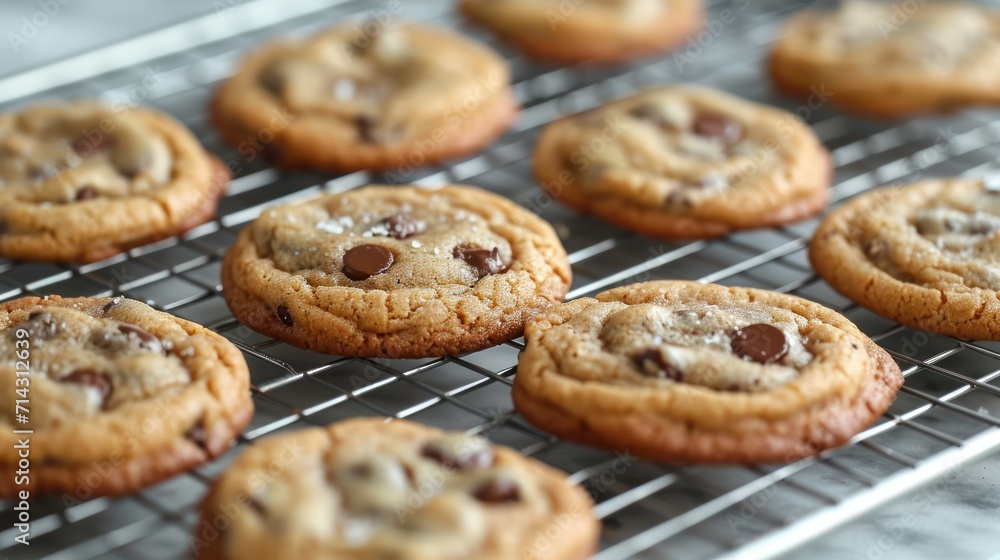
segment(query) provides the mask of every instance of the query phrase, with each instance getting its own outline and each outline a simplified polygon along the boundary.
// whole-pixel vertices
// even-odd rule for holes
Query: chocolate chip
[[[287,66],[283,60],[277,60],[267,65],[261,72],[258,78],[261,85],[270,92],[278,96],[282,94],[284,86],[287,80]]]
[[[367,479],[372,477],[374,473],[371,463],[363,462],[349,466],[348,473],[351,477],[363,479]]]
[[[480,279],[486,276],[505,272],[509,269],[503,263],[500,257],[499,251],[496,247],[491,250],[482,249],[468,244],[461,244],[453,248],[453,257],[461,259],[473,267],[476,271]]]
[[[290,327],[294,326],[294,321],[292,316],[288,307],[284,305],[279,305],[276,309],[277,316],[285,325]]]
[[[91,368],[81,368],[74,371],[58,380],[64,383],[78,384],[96,389],[101,399],[101,409],[103,410],[113,389],[111,381],[108,375]]]
[[[766,324],[754,324],[734,331],[731,335],[731,347],[734,353],[743,358],[747,358],[760,364],[770,364],[783,358],[789,351],[788,343],[783,332],[774,326]]]
[[[692,127],[693,132],[698,135],[703,136],[720,138],[725,144],[733,144],[739,141],[743,135],[743,126],[738,122],[726,116],[714,113],[700,113],[696,117]]]
[[[29,321],[37,323],[29,329],[33,337],[40,340],[46,340],[57,334],[58,326],[52,317],[50,313],[41,311],[34,311],[29,316]]]
[[[667,379],[675,381],[681,381],[683,377],[683,373],[671,364],[665,361],[660,351],[654,348],[650,348],[633,357],[633,359],[640,370],[643,374],[661,379]]]
[[[423,224],[414,218],[411,214],[398,213],[384,220],[384,225],[388,231],[388,235],[397,239],[404,239],[423,232]]]
[[[382,245],[366,244],[352,248],[345,253],[343,260],[344,264],[343,269],[344,274],[352,280],[360,281],[384,272],[390,268],[394,261],[393,253]]]
[[[110,301],[102,307],[102,313],[106,315],[108,313],[123,300],[119,296]]]
[[[140,347],[152,350],[161,349],[161,342],[159,338],[139,327],[130,324],[122,323],[118,325],[118,330],[129,339],[137,339],[140,343]]]
[[[510,478],[504,477],[498,477],[487,481],[473,491],[473,495],[477,500],[487,503],[506,503],[519,501],[521,497],[521,491],[518,482]]]
[[[86,186],[77,191],[75,201],[81,201],[93,199],[98,196],[98,192],[95,187],[90,186]]]
[[[203,419],[199,419],[185,434],[185,438],[192,442],[207,453],[209,452],[207,445],[207,432],[206,432]]]
[[[424,445],[420,452],[422,456],[437,462],[446,468],[463,471],[489,467],[493,464],[494,456],[492,445],[485,444],[480,447],[472,448],[473,443],[468,443],[469,447],[455,446],[442,441],[431,441]]]
[[[250,509],[254,511],[258,514],[263,517],[267,517],[267,512],[262,503],[256,499],[252,497],[248,497],[247,504]]]
[[[10,225],[8,221],[4,218],[0,218],[0,236],[6,235],[10,233]]]
[[[685,193],[680,190],[675,190],[668,194],[665,200],[666,204],[669,206],[677,208],[689,208],[693,206],[691,199]]]
[[[375,119],[373,117],[366,115],[357,115],[354,120],[354,125],[358,132],[359,139],[365,143],[375,143],[376,141],[374,134],[376,123]]]

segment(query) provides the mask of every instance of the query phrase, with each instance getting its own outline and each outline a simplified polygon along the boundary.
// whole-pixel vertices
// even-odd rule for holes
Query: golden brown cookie
[[[658,238],[710,238],[743,229],[778,225],[812,216],[826,206],[831,172],[830,156],[809,128],[792,114],[703,87],[668,86],[650,90],[553,123],[542,132],[534,158],[535,174],[547,192],[575,209],[595,215],[618,226]]]
[[[67,104],[41,105],[15,113],[0,114],[0,256],[16,259],[68,262],[90,262],[105,259],[128,249],[181,233],[212,218],[230,177],[221,162],[204,151],[194,136],[181,124],[166,115],[148,108],[134,107],[113,110],[88,101]]]
[[[844,317],[817,304],[789,295],[752,289],[676,281],[660,281],[622,287],[551,308],[526,326],[526,347],[520,359],[513,394],[518,411],[537,426],[558,436],[658,461],[750,464],[792,461],[841,444],[871,424],[889,407],[904,379],[894,361]]]
[[[259,332],[309,350],[348,356],[411,358],[459,354],[492,346],[520,335],[528,317],[563,299],[572,277],[566,254],[551,226],[511,201],[476,188],[460,186],[437,188],[371,186],[268,210],[241,233],[225,259],[222,274],[225,297],[236,318]]]
[[[792,17],[783,30],[770,58],[770,74],[778,89],[792,96],[805,97],[821,91],[823,99],[849,112],[880,119],[902,118],[922,113],[946,111],[969,105],[1000,105],[1000,78],[996,71],[1000,61],[1000,11],[966,2],[918,2],[898,3],[846,0],[834,11],[805,11]]]
[[[100,496],[126,494],[202,464],[224,452],[253,414],[248,367],[241,353],[224,338],[200,326],[126,299],[23,298],[0,304],[0,385],[7,388],[0,396],[0,475],[0,497],[9,498],[25,490],[32,494],[59,492],[65,504]],[[28,469],[18,462],[25,459],[20,450],[27,450]],[[15,476],[19,470],[28,470],[25,476]],[[30,430],[34,432],[17,434],[13,430]]]
[[[459,0],[460,9],[470,19],[487,27],[534,58],[558,64],[572,64],[580,62],[613,63],[650,55],[673,48],[692,36],[701,26],[702,0],[594,0],[573,2],[556,0]]]
[[[263,440],[244,452],[215,483],[201,508],[202,516],[191,539],[194,554],[206,560],[241,560],[285,558],[304,560],[366,560],[370,559],[427,560],[462,559],[493,560],[544,558],[552,560],[585,560],[596,548],[599,529],[589,496],[579,487],[570,486],[562,472],[477,436],[445,432],[416,423],[372,418],[348,420],[322,428],[302,430]],[[219,518],[227,523],[219,529]]]
[[[488,48],[449,31],[419,26],[387,26],[370,36],[354,25],[331,28],[302,43],[281,42],[267,45],[247,56],[238,70],[217,92],[211,106],[211,119],[227,141],[249,160],[262,155],[284,168],[312,168],[337,171],[407,169],[475,152],[506,131],[517,111],[506,63]]]
[[[836,289],[859,304],[908,326],[963,338],[1000,340],[1000,303],[997,295],[1000,288],[1000,190],[986,188],[982,179],[941,179],[879,189],[860,195],[832,212],[818,228],[810,246],[810,258],[816,271]]]

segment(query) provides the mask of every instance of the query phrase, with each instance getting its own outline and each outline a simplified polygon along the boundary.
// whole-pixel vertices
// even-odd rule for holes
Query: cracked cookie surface
[[[1000,103],[1000,81],[995,70],[1000,64],[1000,11],[966,2],[929,2],[911,3],[903,7],[894,3],[852,0],[841,3],[836,11],[805,11],[794,16],[786,25],[771,55],[769,72],[778,88],[791,95],[804,97],[825,91],[822,99],[851,112],[875,118],[902,118],[922,113],[947,111],[965,106]]]
[[[365,31],[369,26],[345,25],[327,30],[302,43],[272,43],[248,55],[235,75],[224,83],[213,98],[211,118],[226,140],[251,161],[261,155],[285,168],[312,168],[338,171],[371,170],[404,171],[479,150],[505,131],[516,114],[517,105],[510,87],[510,76],[505,61],[486,47],[454,33],[418,25],[378,27],[372,34]]]
[[[677,46],[694,34],[701,24],[702,0],[597,0],[571,3],[555,0],[460,0],[459,5],[465,15],[525,51],[531,57],[555,63],[570,64],[581,62],[613,63],[654,54]]]
[[[60,492],[72,501],[131,492],[208,461],[224,452],[252,415],[248,368],[241,354],[230,342],[202,327],[124,298],[104,299],[22,298],[0,304],[0,384],[12,389],[0,396],[0,426],[7,427],[0,439],[6,451],[0,459],[0,469],[7,473],[0,485],[0,495],[11,496],[25,487],[34,492]],[[17,455],[13,447],[18,437],[30,437],[31,480],[27,486],[14,485]],[[15,399],[26,396],[29,403],[26,424],[15,418]],[[34,430],[30,436],[12,435],[14,428]],[[14,387],[25,390],[24,395],[15,395]]]
[[[354,419],[319,428],[298,431],[254,443],[219,479],[202,505],[202,521],[197,524],[191,541],[199,557],[215,560],[292,557],[306,560],[332,558],[352,559],[391,558],[402,560],[477,559],[504,560],[542,556],[556,560],[584,560],[596,547],[599,525],[591,510],[592,502],[582,488],[570,486],[563,473],[505,447],[495,446],[482,437],[446,432],[404,420]],[[211,521],[234,510],[240,512],[221,536],[211,537]],[[271,474],[263,484],[257,480],[263,471]],[[538,535],[548,535],[540,546]]]
[[[473,187],[455,186],[436,188],[371,186],[267,210],[241,233],[224,261],[222,278],[226,299],[236,317],[257,331],[306,349],[347,356],[411,358],[465,353],[497,344],[520,335],[526,318],[563,299],[572,277],[566,254],[552,228],[540,218],[508,200]]]
[[[80,101],[68,104],[39,105],[14,113],[0,114],[0,256],[16,259],[70,262],[90,262],[107,258],[130,248],[179,234],[211,218],[229,180],[228,173],[219,161],[206,153],[188,129],[168,116],[143,106],[112,110],[94,102]]]
[[[863,306],[908,326],[963,338],[1000,340],[1000,236],[1000,189],[988,188],[982,179],[943,179],[875,190],[858,196],[832,212],[818,228],[810,245],[810,258],[816,271],[837,290]]]
[[[893,360],[842,315],[797,297],[760,290],[676,281],[661,281],[622,287],[557,306],[540,314],[526,326],[526,348],[519,361],[513,396],[519,412],[535,425],[558,436],[659,461],[750,464],[791,461],[842,444],[869,425],[889,407],[904,379]]]
[[[620,227],[659,238],[704,238],[720,236],[735,230],[778,225],[802,219],[821,210],[827,202],[831,170],[829,154],[806,125],[791,114],[706,88],[686,86],[669,86],[649,90],[555,122],[543,131],[534,156],[535,174],[545,190],[573,208],[593,214]]]

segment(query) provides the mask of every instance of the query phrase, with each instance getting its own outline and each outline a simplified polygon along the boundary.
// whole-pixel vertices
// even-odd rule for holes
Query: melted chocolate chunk
[[[374,470],[370,462],[362,462],[354,464],[349,467],[348,472],[351,477],[362,479],[370,479],[374,474]]]
[[[354,124],[358,132],[358,135],[361,141],[365,143],[376,143],[375,132],[376,122],[373,117],[366,115],[357,115],[354,120]]]
[[[366,244],[349,249],[345,254],[343,260],[343,273],[352,280],[360,281],[384,272],[390,268],[394,261],[393,253],[388,249],[380,245]]]
[[[258,79],[260,84],[267,90],[277,96],[281,96],[287,79],[286,65],[280,59],[267,65],[260,73]]]
[[[442,441],[431,441],[424,445],[420,452],[422,456],[435,461],[447,468],[462,471],[485,468],[493,464],[494,456],[492,446],[487,445],[474,449],[467,450],[450,448]]]
[[[0,236],[6,235],[10,233],[10,224],[4,219],[0,217]]]
[[[463,244],[456,246],[453,250],[453,257],[461,259],[471,266],[476,270],[479,280],[489,275],[501,274],[509,269],[503,263],[500,257],[499,251],[496,247],[491,250],[483,249],[467,244]]]
[[[635,356],[633,359],[640,370],[643,374],[661,379],[667,379],[675,381],[681,381],[683,377],[682,372],[674,366],[664,360],[662,354],[658,349],[650,348]]]
[[[294,321],[287,306],[283,305],[279,305],[276,309],[277,316],[286,326],[291,327],[294,325]]]
[[[187,439],[208,453],[207,440],[207,433],[204,424],[204,419],[199,419],[185,434],[185,438]]]
[[[119,297],[113,299],[106,304],[102,308],[102,313],[106,315],[108,313],[116,306],[121,302],[121,298]]]
[[[665,201],[668,206],[678,208],[689,208],[693,205],[690,198],[681,190],[675,190],[668,194]]]
[[[77,191],[75,198],[75,201],[83,201],[93,199],[97,197],[98,193],[97,189],[91,186],[86,186]]]
[[[423,231],[423,224],[414,218],[411,214],[397,213],[385,220],[383,224],[388,231],[388,235],[397,239],[404,239],[418,234]]]
[[[485,482],[473,491],[473,496],[481,502],[494,504],[499,503],[506,503],[519,501],[521,497],[521,492],[520,487],[517,481],[506,477],[498,477]]]
[[[36,323],[28,328],[32,336],[40,340],[45,340],[50,338],[56,334],[58,327],[56,323],[48,312],[40,311],[34,311],[29,316],[29,321]]]
[[[719,138],[727,145],[735,144],[743,137],[743,127],[741,123],[723,115],[712,113],[700,113],[696,117],[692,127],[693,132],[698,135],[702,136]]]
[[[774,326],[766,324],[754,324],[734,331],[731,335],[731,347],[734,353],[741,357],[746,358],[761,364],[769,364],[781,360],[789,351],[788,343],[783,332]]]
[[[91,368],[82,368],[76,370],[58,380],[63,383],[77,384],[96,389],[101,399],[101,410],[105,408],[108,399],[112,392],[113,388],[110,378],[107,374]]]
[[[160,340],[154,335],[137,326],[125,323],[118,324],[118,330],[128,338],[130,339],[134,337],[140,341],[140,346],[149,349],[159,345]]]
[[[262,503],[256,499],[252,497],[248,497],[247,502],[247,506],[258,514],[263,517],[267,517],[267,512]]]

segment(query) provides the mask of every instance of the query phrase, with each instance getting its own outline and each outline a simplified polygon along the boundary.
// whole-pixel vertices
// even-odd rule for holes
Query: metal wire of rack
[[[926,176],[979,175],[994,171],[1000,151],[1000,119],[978,111],[890,126],[863,124],[828,110],[777,98],[760,78],[761,61],[780,21],[804,3],[781,0],[710,0],[707,20],[718,23],[681,51],[690,59],[670,56],[616,68],[558,68],[536,65],[458,18],[446,2],[411,0],[399,17],[455,27],[506,54],[524,111],[516,127],[484,152],[449,165],[416,170],[407,179],[425,185],[459,182],[481,186],[517,200],[555,225],[569,252],[575,277],[570,297],[581,297],[615,285],[660,278],[680,278],[765,288],[807,297],[844,313],[894,355],[908,381],[889,412],[845,447],[785,466],[716,468],[653,464],[560,441],[532,427],[517,415],[509,397],[520,341],[469,355],[425,360],[361,360],[308,353],[254,333],[234,320],[221,297],[220,259],[238,231],[267,205],[384,181],[378,174],[283,174],[255,158],[244,158],[222,143],[204,119],[207,96],[248,48],[274,35],[303,36],[333,22],[389,8],[358,0],[307,0],[296,3],[260,0],[243,4],[227,3],[217,13],[29,72],[0,79],[0,111],[41,99],[98,96],[113,102],[145,102],[173,114],[193,129],[207,148],[235,165],[237,174],[215,220],[185,234],[99,263],[71,267],[0,260],[0,301],[24,295],[104,296],[120,293],[213,328],[238,344],[249,360],[257,412],[234,450],[218,461],[123,499],[65,503],[58,497],[41,498],[33,506],[31,555],[48,559],[187,558],[195,507],[209,483],[245,446],[268,434],[358,416],[391,416],[480,433],[562,469],[592,493],[605,526],[597,559],[652,558],[761,558],[779,555],[981,455],[1000,449],[1000,344],[958,340],[908,329],[880,318],[839,296],[813,274],[804,253],[816,219],[780,228],[740,233],[718,240],[677,243],[651,241],[574,213],[543,196],[530,176],[530,154],[538,128],[560,116],[587,109],[645,86],[672,81],[699,82],[794,111],[809,122],[835,156],[836,173],[833,197],[836,202],[883,183]],[[0,554],[22,554],[12,548],[14,529],[0,530]],[[15,513],[4,503],[0,527],[11,527]]]

